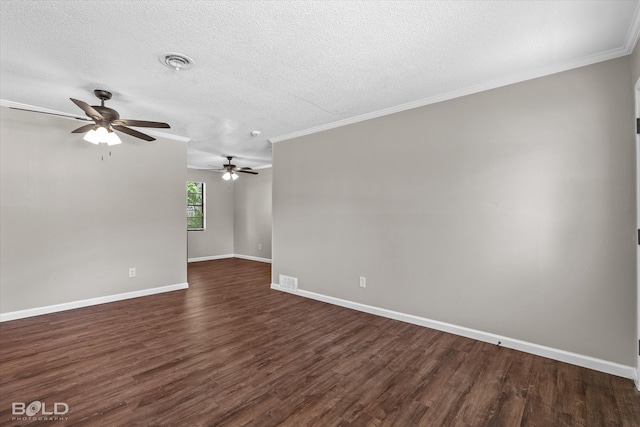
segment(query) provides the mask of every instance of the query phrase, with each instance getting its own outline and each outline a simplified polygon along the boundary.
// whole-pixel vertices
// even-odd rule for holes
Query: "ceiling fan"
[[[92,106],[82,101],[76,99],[70,98],[70,100],[84,111],[88,118],[74,116],[12,107],[14,109],[72,118],[85,121],[93,121],[94,123],[85,125],[72,131],[71,133],[82,133],[87,132],[83,139],[94,144],[105,143],[112,145],[122,143],[113,130],[122,132],[134,137],[142,139],[146,141],[154,141],[155,138],[126,126],[157,128],[171,128],[167,123],[125,119],[120,119],[119,113],[115,110],[104,106],[105,101],[111,99],[112,94],[105,90],[95,89],[94,94],[101,102],[99,106]]]
[[[224,171],[222,178],[227,181],[231,179],[235,181],[238,177],[237,172],[241,173],[245,173],[257,175],[259,173],[252,170],[252,168],[246,167],[239,168],[235,165],[231,164],[232,156],[227,156],[228,162],[227,164],[223,164],[223,168],[219,169],[209,169],[216,171]]]

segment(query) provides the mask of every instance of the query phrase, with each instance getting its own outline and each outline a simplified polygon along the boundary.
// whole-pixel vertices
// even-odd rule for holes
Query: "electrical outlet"
[[[258,244],[258,249],[261,250],[262,248],[262,244]]]
[[[136,268],[130,268],[129,271],[129,277],[131,278],[136,277]]]
[[[359,286],[362,288],[366,288],[366,278],[364,277],[360,277],[359,280]]]

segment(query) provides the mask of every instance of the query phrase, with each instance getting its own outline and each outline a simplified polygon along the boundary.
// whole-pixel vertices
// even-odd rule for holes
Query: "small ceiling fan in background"
[[[236,173],[245,173],[257,175],[259,173],[252,170],[252,168],[246,167],[239,168],[235,165],[231,163],[233,156],[227,156],[228,162],[227,164],[223,164],[223,168],[217,169],[208,169],[206,170],[220,171],[220,172],[224,171],[222,178],[227,181],[231,179],[231,180],[235,180],[240,176]]]
[[[105,90],[97,89],[93,92],[97,98],[101,100],[100,106],[92,106],[83,101],[71,98],[71,101],[83,110],[88,118],[74,116],[12,107],[11,108],[19,110],[59,116],[71,118],[84,121],[93,121],[94,123],[85,125],[72,131],[71,133],[86,133],[83,139],[91,143],[96,144],[105,143],[109,145],[121,144],[121,141],[114,131],[119,131],[134,137],[142,139],[146,141],[154,141],[155,138],[126,126],[157,128],[171,128],[167,123],[148,121],[125,119],[120,119],[119,113],[115,110],[104,106],[105,101],[111,99],[112,94]]]

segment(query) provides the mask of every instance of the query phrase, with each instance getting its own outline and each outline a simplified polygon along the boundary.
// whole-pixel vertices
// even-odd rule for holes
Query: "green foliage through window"
[[[205,195],[204,190],[205,186],[203,182],[197,182],[187,181],[187,220],[188,230],[203,230],[205,227]]]

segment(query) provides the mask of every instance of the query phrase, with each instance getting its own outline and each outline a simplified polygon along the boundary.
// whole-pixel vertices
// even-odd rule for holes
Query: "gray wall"
[[[257,170],[260,174],[250,176],[242,174],[234,183],[234,253],[267,259],[271,259],[272,205],[272,172],[271,168]]]
[[[250,175],[242,174],[238,180],[231,182],[222,180],[220,173],[188,169],[187,174],[188,180],[205,182],[206,194],[206,230],[188,232],[188,256],[190,260],[236,254],[267,259],[271,259],[271,195],[272,175],[271,168],[258,170],[259,175]]]
[[[187,169],[187,180],[192,181],[204,182],[206,191],[205,199],[206,203],[206,228],[202,231],[187,231],[188,247],[188,259],[194,259],[234,254],[234,199],[233,184],[221,179],[221,174],[216,172]]]
[[[70,131],[78,127],[81,122],[55,117],[0,108],[0,309],[3,313],[187,282],[186,265],[185,213],[186,147],[184,143],[162,139],[150,144],[122,134],[123,144],[113,147],[111,157],[106,147],[92,145],[82,140],[81,135],[70,135]],[[137,278],[128,278],[129,267],[137,268]]]
[[[633,86],[629,56],[585,67],[274,144],[273,149],[273,283],[282,274],[298,277],[301,289],[488,332],[627,365],[635,366],[635,227]],[[358,276],[367,277],[367,289],[358,288]]]
[[[632,80],[634,84],[640,79],[640,43],[638,43],[635,48],[630,58],[632,70]]]

